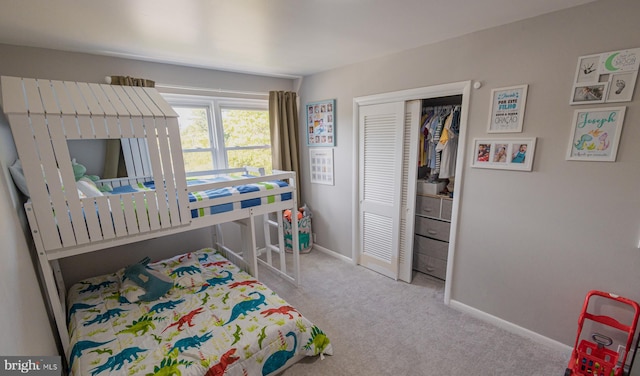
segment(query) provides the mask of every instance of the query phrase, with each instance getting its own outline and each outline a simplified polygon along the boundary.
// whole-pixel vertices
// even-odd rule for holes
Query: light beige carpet
[[[359,375],[400,375],[451,376],[479,375],[542,376],[563,375],[570,354],[560,352],[494,326],[444,305],[443,300],[444,283],[417,272],[412,283],[397,282],[362,267],[356,266],[314,250],[308,254],[301,255],[302,285],[297,289],[262,267],[259,272],[260,279],[322,329],[333,343],[334,355],[324,359],[308,358],[284,371],[283,376],[332,375],[336,376]]]

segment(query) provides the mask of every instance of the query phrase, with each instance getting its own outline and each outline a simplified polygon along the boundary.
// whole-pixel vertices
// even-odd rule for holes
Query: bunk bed
[[[93,299],[104,302],[102,315],[113,311],[108,300],[97,287],[98,295],[71,302],[66,299],[78,298],[77,289],[67,294],[58,261],[62,258],[196,229],[232,222],[241,224],[243,243],[243,252],[235,253],[222,245],[224,255],[249,274],[241,275],[235,270],[215,271],[215,275],[238,275],[241,280],[250,275],[257,279],[258,263],[263,264],[297,286],[300,277],[298,236],[293,236],[293,251],[290,255],[285,252],[281,213],[286,209],[297,210],[295,176],[294,172],[276,171],[270,175],[252,176],[243,168],[241,176],[230,178],[226,173],[239,171],[230,169],[209,180],[187,180],[182,157],[177,114],[155,89],[87,83],[8,77],[0,77],[2,93],[2,108],[9,122],[29,194],[25,209],[36,249],[50,304],[67,359],[74,360],[77,344],[90,339],[77,337],[79,321],[67,328],[67,318],[73,319],[70,310]],[[148,166],[139,173],[105,182],[115,187],[111,194],[87,196],[77,188],[67,141],[83,139],[120,139],[123,145],[141,145],[145,147],[124,151],[133,155],[142,155]],[[258,256],[255,218],[264,218],[266,256]],[[258,291],[245,293],[236,304],[256,296],[276,296],[269,289],[259,284]],[[204,283],[195,299],[201,299],[204,294],[213,295],[212,289],[233,281],[227,278],[226,282]],[[277,227],[277,244],[271,244],[271,227]],[[297,216],[292,216],[292,234],[298,232]],[[279,332],[282,348],[286,347],[286,333]],[[176,267],[172,261],[164,260],[162,266]],[[95,286],[112,285],[102,278]],[[252,309],[242,314],[261,316]],[[122,285],[122,279],[112,280],[114,286]],[[203,362],[207,364],[218,358],[214,355]],[[174,356],[164,362],[178,362]],[[71,344],[70,333],[75,342]]]

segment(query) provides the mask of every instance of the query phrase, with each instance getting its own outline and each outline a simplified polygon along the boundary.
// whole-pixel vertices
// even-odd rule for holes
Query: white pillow
[[[79,189],[77,189],[77,192],[80,199],[87,198],[87,196]]]
[[[87,197],[96,197],[103,196],[103,193],[99,191],[97,187],[94,182],[87,178],[84,177],[76,182],[77,189],[83,193]]]
[[[9,170],[16,186],[26,197],[30,197],[27,186],[21,162],[18,158],[10,167],[9,165]]]

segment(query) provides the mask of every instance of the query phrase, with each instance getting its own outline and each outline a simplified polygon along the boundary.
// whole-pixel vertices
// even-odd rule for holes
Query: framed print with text
[[[611,107],[607,108],[592,108],[575,111],[572,124],[572,129],[566,157],[567,160],[591,161],[602,161],[615,162],[623,125],[626,107]]]
[[[524,85],[493,89],[491,95],[491,108],[487,133],[513,133],[522,132],[528,85]]]

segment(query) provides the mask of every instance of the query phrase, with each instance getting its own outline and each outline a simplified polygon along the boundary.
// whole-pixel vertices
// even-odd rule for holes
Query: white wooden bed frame
[[[236,196],[189,203],[188,192],[232,186],[234,182],[221,182],[187,186],[182,155],[177,114],[154,88],[146,88],[11,77],[2,76],[1,81],[3,111],[7,115],[30,194],[30,200],[25,207],[53,313],[65,353],[69,355],[69,338],[66,325],[65,302],[66,291],[58,261],[62,258],[228,222],[241,223],[244,252],[238,254],[219,244],[231,259],[257,278],[259,261],[298,287],[300,277],[298,236],[293,236],[293,270],[288,272],[285,257],[282,212],[286,209],[297,210],[295,172],[274,171],[272,175],[243,179],[240,183],[245,184],[274,180],[287,180],[290,186],[279,190],[278,194],[290,192],[293,199],[191,219],[191,210],[240,200]],[[143,139],[148,151],[148,170],[151,175],[108,180],[113,185],[127,185],[137,182],[153,180],[157,182],[155,191],[110,195],[92,198],[80,198],[77,193],[67,141],[82,139]],[[265,239],[267,252],[266,260],[257,257],[254,219],[257,215],[264,218]],[[241,194],[243,200],[274,195],[272,190]],[[271,244],[270,230],[272,226],[278,227],[278,244]],[[128,154],[136,154],[139,144],[128,149],[126,140],[122,144]],[[297,216],[293,215],[292,234],[298,234]],[[277,252],[278,267],[274,266],[271,252]],[[269,213],[276,213],[275,220],[269,220]],[[134,210],[146,205],[147,210]]]

